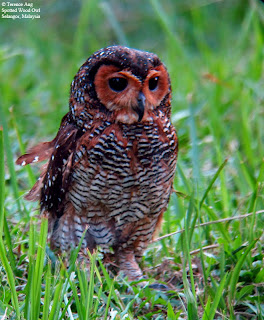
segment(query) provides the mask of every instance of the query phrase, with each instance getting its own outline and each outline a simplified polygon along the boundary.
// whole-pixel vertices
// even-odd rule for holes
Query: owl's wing
[[[49,158],[52,152],[55,142],[56,138],[49,142],[40,143],[32,148],[29,149],[26,154],[22,155],[16,160],[16,164],[24,166],[28,164],[40,162],[45,160]]]
[[[48,163],[44,165],[39,178],[33,187],[25,197],[28,200],[35,201],[40,200],[41,208],[44,209],[57,216],[60,215],[60,208],[65,196],[69,183],[72,160],[78,138],[82,135],[82,131],[73,124],[68,113],[62,120],[57,136],[52,141],[41,143],[29,150],[26,154],[21,156],[17,159],[16,163],[20,165],[24,165],[38,162],[49,159]]]

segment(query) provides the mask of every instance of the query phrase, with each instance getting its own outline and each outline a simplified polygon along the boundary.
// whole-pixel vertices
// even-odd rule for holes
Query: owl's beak
[[[138,119],[139,123],[141,121],[144,115],[145,107],[145,101],[146,99],[143,93],[141,92],[140,91],[137,101],[138,102],[137,106],[134,107],[134,109],[137,113],[139,118]]]

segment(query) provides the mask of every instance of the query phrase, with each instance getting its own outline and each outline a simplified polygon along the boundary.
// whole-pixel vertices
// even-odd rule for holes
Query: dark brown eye
[[[108,84],[109,82],[109,87],[114,91],[119,92],[123,91],[127,86],[128,82],[127,79],[120,77],[116,77],[109,79]]]
[[[157,88],[158,84],[159,77],[157,76],[158,77],[151,78],[149,81],[149,90],[153,91],[154,90]]]

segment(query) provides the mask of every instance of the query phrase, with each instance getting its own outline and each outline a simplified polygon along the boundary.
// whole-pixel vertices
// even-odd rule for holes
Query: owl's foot
[[[121,273],[128,277],[129,281],[137,281],[142,279],[143,278],[143,274],[136,260],[135,255],[133,251],[121,251],[119,252],[118,253],[118,261]]]

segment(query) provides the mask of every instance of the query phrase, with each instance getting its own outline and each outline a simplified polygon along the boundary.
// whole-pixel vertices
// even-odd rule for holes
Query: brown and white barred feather
[[[91,251],[99,245],[106,254],[113,247],[119,268],[132,280],[139,279],[143,276],[138,264],[146,247],[151,240],[155,231],[161,222],[162,216],[167,207],[172,188],[173,177],[176,165],[178,144],[175,130],[170,121],[170,99],[171,95],[168,75],[164,66],[154,54],[117,46],[101,50],[88,59],[78,72],[72,84],[70,103],[70,112],[63,118],[57,135],[53,141],[40,144],[18,159],[17,163],[23,165],[48,159],[48,163],[44,167],[39,179],[26,198],[30,200],[40,200],[41,212],[49,217],[50,240],[52,248],[64,252],[68,252],[79,243],[84,231],[87,229],[82,245],[83,250],[87,249]],[[132,105],[131,118],[128,110],[124,110],[119,107],[109,111],[97,96],[100,84],[95,87],[94,80],[104,64],[109,69],[108,65],[114,65],[114,71],[116,76],[116,68],[123,70],[122,77],[135,77],[131,80],[147,98],[143,119],[136,112],[142,112]],[[148,74],[158,74],[161,79],[166,76],[166,80],[160,80],[164,88],[164,94],[156,93],[162,97],[157,106],[153,97],[148,98],[147,89],[139,87],[148,80]]]

